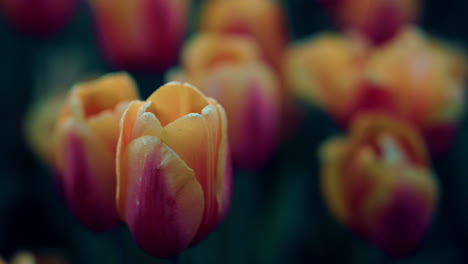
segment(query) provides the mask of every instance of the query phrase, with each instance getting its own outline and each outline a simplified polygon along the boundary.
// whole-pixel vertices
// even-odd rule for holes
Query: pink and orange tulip
[[[66,26],[72,18],[77,6],[77,0],[6,0],[2,0],[0,3],[0,7],[7,21],[19,31],[23,33],[38,36],[48,36],[57,32]]]
[[[96,31],[101,50],[109,63],[113,66],[120,69],[144,71],[163,71],[177,61],[179,50],[186,32],[190,0],[117,0],[113,1],[101,0],[88,0],[94,13]]]
[[[450,146],[458,123],[461,119],[465,102],[464,96],[466,81],[466,62],[463,52],[444,46],[439,42],[429,39],[421,32],[413,28],[407,28],[392,42],[374,51],[369,58],[365,74],[368,78],[390,90],[395,105],[402,116],[409,120],[421,130],[426,138],[432,153],[438,154],[446,152]]]
[[[249,36],[255,39],[263,53],[263,57],[278,71],[282,69],[282,59],[289,39],[286,18],[285,14],[280,6],[272,0],[257,0],[253,1],[249,0],[219,1],[207,1],[202,8],[200,25],[199,27],[200,31],[213,32]]]
[[[435,210],[438,193],[438,187],[435,176],[431,170],[428,155],[424,144],[417,131],[411,126],[403,121],[380,114],[362,114],[353,124],[349,136],[330,140],[321,147],[321,158],[322,162],[321,179],[322,191],[326,202],[331,212],[336,218],[340,222],[379,247],[389,255],[402,256],[412,253],[421,243],[430,225],[432,216]]]
[[[171,82],[158,89],[145,101],[132,101],[123,115],[116,159],[117,179],[117,205],[120,216],[128,225],[135,241],[139,246],[152,255],[165,258],[173,256],[190,246],[196,244],[219,224],[227,213],[230,202],[231,178],[231,164],[227,139],[227,120],[223,108],[213,99],[206,97],[196,88],[187,84]]]
[[[115,157],[119,133],[120,118],[128,102],[137,99],[138,95],[133,82],[127,74],[110,74],[96,80],[78,84],[73,87],[63,108],[55,127],[55,168],[58,174],[59,180],[63,188],[65,199],[74,214],[81,224],[95,231],[104,231],[113,228],[120,222],[115,204],[116,186]]]
[[[375,44],[381,44],[391,39],[405,26],[416,21],[419,15],[420,4],[420,0],[330,0],[322,0],[324,5],[332,15],[339,26],[345,30],[355,32],[363,36],[371,42]]]
[[[185,47],[182,59],[183,70],[168,78],[184,80],[202,87],[203,92],[219,101],[224,107],[230,122],[229,129],[229,140],[235,165],[242,168],[253,169],[262,167],[269,159],[276,148],[279,139],[281,106],[279,82],[272,68],[260,60],[260,53],[252,39],[243,37],[216,34],[212,33],[197,34]]]
[[[240,168],[255,169],[261,168],[270,160],[278,144],[280,131],[281,116],[279,87],[279,83],[272,70],[268,65],[259,62],[242,66],[225,66],[213,71],[209,77],[204,81],[204,91],[207,95],[215,98],[225,107],[229,123],[229,138],[234,164]]]

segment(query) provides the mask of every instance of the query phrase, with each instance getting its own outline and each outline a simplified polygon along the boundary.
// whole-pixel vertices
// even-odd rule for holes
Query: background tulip
[[[267,0],[258,0],[254,1],[248,0],[237,0],[235,1],[206,1],[202,9],[200,17],[200,31],[214,32],[241,35],[245,35],[253,37],[261,48],[265,58],[277,70],[281,69],[282,58],[289,38],[288,34],[286,17],[282,9],[275,1]]]
[[[334,18],[337,24],[344,29],[354,31],[363,36],[373,43],[378,44],[384,43],[394,37],[404,26],[417,20],[419,14],[420,4],[420,0],[321,0],[324,6]]]
[[[196,244],[219,224],[226,214],[229,207],[231,182],[231,170],[227,138],[227,121],[223,108],[214,100],[206,97],[196,88],[187,84],[172,82],[161,87],[148,98],[146,102],[134,101],[128,107],[123,116],[117,154],[117,203],[120,216],[128,224],[135,242],[147,252],[158,257],[171,257],[190,246]]]
[[[77,6],[77,0],[72,0],[2,0],[0,6],[8,22],[18,30],[24,33],[39,36],[48,36],[57,32],[66,26],[70,21]]]
[[[58,94],[38,100],[31,108],[28,113],[25,124],[25,134],[29,144],[37,156],[48,165],[52,165],[54,161],[54,139],[49,136],[53,133],[59,112],[65,102],[66,98],[65,93],[58,93]]]
[[[176,62],[181,43],[186,31],[187,18],[191,0],[118,0],[114,1],[100,0],[89,0],[94,14],[97,37],[102,51],[108,62],[116,68],[129,70],[150,71],[160,71],[165,69]]]
[[[360,44],[352,39],[338,34],[324,33],[313,38],[293,45],[288,50],[287,57],[286,78],[289,85],[294,91],[297,97],[312,102],[331,114],[332,116],[340,117],[346,115],[350,110],[357,96],[356,92],[354,88],[359,82],[365,63],[365,50]]]
[[[204,91],[207,95],[215,98],[225,107],[229,123],[229,140],[232,152],[234,164],[242,168],[248,168],[252,169],[261,168],[269,160],[276,149],[278,143],[280,127],[280,103],[279,84],[271,68],[259,62],[258,63],[243,65],[227,65],[212,72],[210,76],[204,82]]]
[[[110,74],[96,80],[76,85],[71,91],[57,123],[55,131],[55,166],[63,186],[65,198],[73,213],[83,225],[95,231],[101,231],[111,229],[119,223],[115,202],[116,181],[115,166],[115,156],[119,132],[120,118],[127,102],[137,98],[137,92],[133,82],[127,74]]]
[[[375,50],[369,58],[366,74],[372,80],[388,88],[391,93],[400,113],[422,130],[433,153],[439,154],[445,153],[451,144],[455,133],[456,127],[462,116],[463,109],[465,104],[466,64],[463,53],[424,36],[423,33],[413,28],[406,28],[396,39],[380,49]],[[447,139],[440,142],[440,138]]]
[[[353,123],[349,137],[333,139],[326,143],[321,149],[322,167],[321,175],[322,191],[329,208],[338,221],[347,226],[381,248],[388,254],[395,256],[403,256],[413,252],[420,244],[430,224],[437,197],[438,189],[435,177],[431,170],[425,147],[416,130],[402,121],[379,114],[363,114]]]

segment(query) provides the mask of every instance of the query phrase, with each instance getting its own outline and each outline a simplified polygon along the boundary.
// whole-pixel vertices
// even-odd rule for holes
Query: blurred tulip
[[[213,70],[226,65],[244,65],[258,61],[260,58],[260,51],[255,43],[251,38],[240,36],[236,36],[222,35],[214,33],[202,33],[196,35],[187,42],[184,46],[181,58],[183,70],[181,77],[186,79],[198,86],[201,86],[205,79],[210,75]]]
[[[275,1],[269,0],[230,0],[226,1],[205,1],[200,17],[200,31],[228,33],[226,34],[247,35],[253,37],[258,43],[265,58],[278,72],[282,67],[282,59],[289,38],[288,34],[286,17],[281,7]]]
[[[409,28],[404,31],[393,41],[379,49],[375,50],[369,58],[366,75],[370,79],[379,84],[388,88],[398,109],[403,116],[418,126],[426,137],[432,152],[438,154],[446,152],[454,136],[457,124],[461,118],[465,102],[466,66],[466,61],[462,52],[443,46],[434,40],[427,39],[420,31]]]
[[[128,101],[137,99],[137,93],[134,83],[128,75],[123,73],[107,75],[94,81],[79,84],[72,88],[67,101],[58,119],[55,131],[55,165],[63,186],[65,198],[73,213],[83,225],[95,231],[102,231],[111,229],[120,223],[115,204],[116,181],[115,162],[115,156],[119,133],[120,118]]]
[[[60,110],[65,102],[66,98],[65,93],[61,93],[38,100],[28,112],[25,122],[25,136],[28,143],[37,156],[48,165],[52,165],[54,162],[53,148],[54,150],[54,139],[50,136],[53,132],[55,128],[55,124],[59,114]]]
[[[187,84],[171,82],[156,90],[146,101],[134,101],[129,105],[122,118],[117,155],[117,203],[120,216],[128,225],[136,243],[151,255],[164,258],[173,256],[190,246],[196,244],[219,224],[227,213],[230,201],[231,183],[231,165],[227,140],[227,122],[224,110],[216,101],[203,95],[198,89]]]
[[[215,98],[225,107],[229,123],[228,134],[234,162],[237,166],[244,168],[253,169],[261,168],[271,157],[275,150],[279,140],[280,124],[280,104],[279,83],[272,71],[268,66],[259,62],[258,63],[243,65],[227,65],[216,70],[207,78],[204,84],[205,89],[203,90],[207,95]]]
[[[332,139],[321,148],[322,169],[321,176],[322,192],[330,210],[337,220],[379,247],[388,254],[394,256],[403,256],[414,252],[421,243],[430,225],[431,219],[435,209],[438,192],[438,186],[434,175],[430,168],[430,164],[424,144],[416,130],[402,121],[382,114],[363,114],[353,123],[349,137]]]
[[[230,121],[229,130],[229,140],[233,156],[234,163],[239,167],[253,169],[262,167],[270,158],[278,142],[280,125],[280,106],[279,81],[270,66],[259,60],[259,52],[255,44],[251,39],[237,36],[229,36],[210,33],[206,33],[197,35],[186,44],[182,58],[183,71],[175,72],[170,72],[169,79],[184,81],[196,84],[205,94],[218,100],[226,110],[227,116]]]
[[[419,14],[420,4],[420,0],[321,0],[324,5],[335,19],[339,26],[346,30],[351,30],[363,35],[374,44],[380,44],[384,43],[392,38],[406,25],[416,21]]]
[[[102,51],[105,57],[112,66],[120,69],[146,71],[162,71],[177,61],[179,49],[186,31],[190,0],[116,0],[112,1],[104,0],[88,0],[94,13],[97,37]]]
[[[365,52],[358,42],[337,34],[325,33],[314,38],[295,45],[290,48],[287,54],[286,78],[288,83],[292,88],[298,97],[314,103],[335,117],[341,117],[346,115],[350,110],[353,105],[357,95],[355,91],[355,87],[359,82],[364,66],[364,61]]]
[[[7,21],[19,31],[23,33],[38,36],[48,36],[53,34],[64,28],[70,21],[77,6],[77,0],[3,0],[0,1],[1,7]]]

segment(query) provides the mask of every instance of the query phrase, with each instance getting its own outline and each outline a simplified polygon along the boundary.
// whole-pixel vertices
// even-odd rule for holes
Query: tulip
[[[395,256],[403,256],[414,252],[421,243],[430,225],[432,215],[435,209],[438,190],[435,176],[431,170],[427,153],[423,142],[416,129],[403,121],[383,114],[368,113],[362,115],[353,122],[349,137],[331,139],[321,147],[322,168],[321,173],[321,187],[326,202],[331,212],[338,221],[376,245],[390,255]]]
[[[116,159],[117,183],[117,206],[121,219],[126,222],[136,243],[151,255],[163,258],[171,257],[190,246],[196,244],[219,224],[227,213],[230,201],[231,167],[227,138],[227,122],[224,110],[215,100],[204,96],[197,88],[187,84],[171,82],[156,90],[146,101],[132,101],[123,115]]]
[[[382,44],[395,37],[398,32],[406,25],[416,21],[419,14],[420,4],[420,0],[322,0],[322,2],[334,18],[338,25],[344,29],[354,31],[362,35],[375,44]]]
[[[353,40],[337,34],[325,33],[313,38],[291,46],[288,51],[287,56],[286,78],[289,85],[294,91],[297,97],[317,105],[321,108],[339,119],[347,114],[353,106],[356,96],[355,86],[359,83],[364,66],[365,53],[361,45]]]
[[[200,17],[201,19],[199,27],[201,31],[215,32],[222,33],[240,35],[245,35],[253,37],[259,45],[267,62],[271,63],[276,70],[282,70],[282,58],[289,38],[288,34],[286,17],[281,7],[275,1],[267,0],[237,0],[233,1],[206,1],[202,9]]]
[[[108,62],[113,66],[120,69],[146,71],[160,71],[165,69],[176,62],[181,44],[186,30],[190,0],[116,0],[112,1],[104,0],[89,0],[94,14],[97,37],[102,51]]]
[[[407,119],[420,128],[426,138],[432,152],[436,154],[445,153],[450,147],[457,125],[461,119],[465,102],[464,97],[464,92],[466,80],[466,63],[462,53],[454,49],[443,46],[437,41],[428,39],[419,31],[413,28],[406,28],[394,41],[374,51],[370,57],[366,70],[366,76],[375,82],[388,88],[392,95],[395,104],[403,117]]]
[[[59,93],[54,95],[39,99],[31,108],[28,112],[25,122],[25,135],[26,139],[34,153],[45,163],[51,165],[54,161],[54,140],[50,136],[53,132],[55,128],[55,124],[60,110],[65,102],[66,98],[65,94]]]
[[[19,31],[23,33],[38,36],[48,36],[53,34],[64,28],[70,21],[77,6],[76,0],[6,0],[2,0],[0,3],[0,7],[2,10],[7,21]]]
[[[240,168],[255,169],[260,168],[266,164],[270,159],[276,148],[279,139],[280,123],[280,104],[279,83],[271,68],[267,65],[259,62],[253,64],[249,64],[242,66],[228,65],[213,71],[204,83],[204,91],[207,95],[215,98],[225,107],[229,123],[228,134],[234,163]]]
[[[137,98],[137,93],[134,83],[128,75],[121,73],[119,74],[110,74],[93,81],[78,84],[71,90],[57,122],[55,130],[55,167],[63,186],[65,199],[74,214],[82,225],[94,231],[104,231],[113,228],[120,222],[115,205],[116,182],[115,157],[119,133],[119,125],[121,116],[128,102]]]
[[[202,33],[196,35],[189,40],[184,46],[181,58],[183,70],[182,73],[183,77],[198,86],[201,86],[203,81],[210,75],[213,70],[226,65],[244,65],[255,62],[260,60],[260,52],[256,44],[251,38],[240,36],[236,36],[222,35],[214,33]]]

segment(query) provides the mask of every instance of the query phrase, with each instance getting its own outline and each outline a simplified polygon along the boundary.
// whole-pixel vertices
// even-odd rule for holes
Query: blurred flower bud
[[[357,95],[354,88],[359,82],[363,70],[364,60],[364,53],[359,44],[344,36],[336,34],[326,33],[292,46],[287,53],[287,57],[286,78],[289,85],[294,91],[297,97],[304,99],[317,105],[334,116],[341,117],[346,115],[350,110]]]
[[[427,139],[431,152],[438,154],[446,152],[451,144],[458,123],[462,116],[465,101],[466,65],[464,53],[442,45],[437,41],[428,39],[420,32],[412,28],[408,28],[399,35],[395,40],[373,52],[369,59],[366,75],[369,79],[387,88],[392,93],[395,104],[402,115],[419,127]]]
[[[66,26],[70,21],[77,6],[77,0],[1,0],[0,3],[1,8],[7,21],[19,31],[23,33],[38,36],[48,36],[57,32]]]
[[[137,99],[137,92],[133,82],[128,75],[121,73],[110,74],[93,81],[77,84],[70,92],[66,103],[59,117],[55,130],[55,166],[63,186],[65,198],[73,213],[83,225],[95,231],[103,231],[115,227],[119,222],[115,201],[116,184],[115,157],[119,131],[120,119],[125,107],[126,102]]]
[[[38,157],[48,165],[52,165],[54,162],[54,139],[50,135],[53,133],[60,110],[65,102],[66,98],[65,92],[39,99],[31,108],[28,112],[25,122],[25,136],[28,143],[36,155]]]
[[[353,122],[349,136],[345,138],[338,138],[328,141],[321,149],[321,158],[322,162],[321,181],[323,195],[330,210],[337,220],[376,245],[390,255],[395,256],[403,256],[414,252],[421,243],[430,224],[436,205],[438,187],[435,176],[431,170],[427,153],[424,144],[417,131],[402,120],[394,119],[382,114],[363,114]]]
[[[416,21],[419,14],[420,4],[420,0],[321,0],[324,5],[332,15],[339,26],[346,30],[354,31],[362,35],[375,44],[380,44],[384,43],[392,38],[406,25]]]
[[[200,30],[203,31],[252,36],[260,47],[265,59],[278,71],[282,69],[282,58],[289,38],[288,34],[286,17],[281,7],[275,1],[269,0],[237,0],[233,1],[205,1],[200,17]]]
[[[123,115],[117,153],[117,201],[119,214],[128,225],[136,243],[151,255],[165,258],[173,256],[190,246],[199,242],[222,221],[229,208],[231,187],[231,166],[227,138],[227,122],[224,110],[216,101],[203,95],[198,89],[187,84],[171,82],[156,90],[146,101],[132,101]]]
[[[112,1],[104,0],[89,0],[94,14],[97,37],[104,56],[111,65],[119,69],[145,71],[163,71],[177,61],[179,50],[186,30],[190,0],[116,0]]]
[[[279,84],[272,70],[265,64],[259,62],[245,65],[227,65],[218,69],[213,71],[210,76],[206,79],[204,86],[204,91],[207,95],[215,98],[225,107],[229,123],[229,140],[232,152],[234,162],[238,167],[254,169],[262,167],[269,160],[276,149],[278,142],[280,130],[280,105]]]

